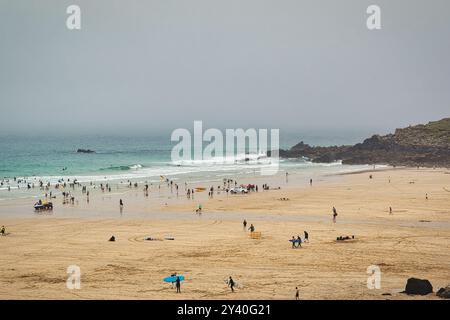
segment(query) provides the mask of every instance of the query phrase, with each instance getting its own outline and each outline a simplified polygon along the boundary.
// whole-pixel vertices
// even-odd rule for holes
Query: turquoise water
[[[112,181],[120,182],[135,181],[154,183],[160,182],[163,176],[179,182],[184,181],[195,182],[218,181],[226,178],[255,176],[259,173],[262,167],[267,166],[267,159],[260,160],[254,157],[249,161],[244,160],[247,156],[242,153],[239,161],[224,162],[213,160],[198,160],[174,164],[171,160],[171,151],[176,142],[171,142],[169,134],[162,136],[140,136],[128,137],[110,136],[46,137],[36,136],[32,137],[4,136],[0,138],[0,200],[28,195],[26,191],[28,184],[37,186],[39,181],[48,182],[53,185],[62,180],[67,181],[76,179],[81,183]],[[308,179],[311,175],[324,174],[355,170],[362,166],[345,166],[339,163],[325,164],[314,164],[302,159],[281,159],[279,165],[279,172],[298,173]],[[282,148],[288,148],[300,140],[290,136],[284,140],[290,143],[280,142]],[[95,153],[76,153],[79,148],[95,150]]]
[[[145,136],[110,135],[106,136],[99,135],[81,136],[4,136],[0,136],[0,178],[55,176],[97,175],[104,175],[123,174],[127,171],[136,168],[142,169],[171,167],[170,156],[172,148],[177,142],[170,142],[170,133],[157,136],[153,135]],[[362,140],[362,133],[345,133],[340,138],[337,134],[287,133],[280,130],[280,146],[287,149],[301,140],[318,145],[324,145],[354,143]],[[95,150],[97,152],[91,154],[77,153],[78,148]]]
[[[0,177],[56,176],[91,175],[97,174],[102,175],[110,175],[122,171],[130,170],[134,166],[140,165],[148,167],[166,164],[170,159],[170,153],[171,147],[170,142],[163,138],[139,137],[116,137],[89,136],[85,137],[0,137]],[[80,148],[95,150],[95,153],[88,154],[75,152]]]

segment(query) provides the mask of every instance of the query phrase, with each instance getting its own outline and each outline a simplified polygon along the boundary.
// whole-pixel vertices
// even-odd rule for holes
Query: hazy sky
[[[264,127],[294,130],[357,129],[385,131],[412,123],[426,122],[450,115],[450,0],[369,0],[309,0],[176,0],[130,1],[96,0],[48,1],[0,0],[0,132],[36,131],[61,132],[128,132],[191,127],[194,120],[203,120],[206,127]],[[370,31],[366,28],[366,9],[371,3],[381,6],[382,30]],[[66,7],[74,3],[81,7],[81,30],[71,31],[66,28]]]

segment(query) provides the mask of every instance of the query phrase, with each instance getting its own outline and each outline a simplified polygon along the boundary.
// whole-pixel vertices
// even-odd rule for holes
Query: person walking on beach
[[[298,241],[297,248],[299,248],[300,247],[301,249],[301,245],[302,241],[301,238],[298,234],[297,239],[297,243]]]
[[[176,284],[176,291],[177,293],[181,293],[181,282],[179,277],[177,275]]]
[[[235,283],[230,275],[229,279],[228,284],[231,289],[232,292],[234,292],[234,289]]]
[[[292,243],[292,248],[295,248],[295,245],[296,241],[294,236],[292,236],[292,241],[291,239]]]
[[[390,205],[389,210],[389,214],[392,214],[392,207]]]
[[[311,178],[310,180],[310,186],[312,186],[312,182],[313,182]]]
[[[307,231],[304,231],[304,242],[309,242],[309,235]]]
[[[336,223],[336,218],[338,214],[337,215],[337,211],[335,207],[334,206],[332,210],[333,212],[333,223]]]
[[[250,232],[254,232],[255,228],[252,223],[251,226],[249,228]]]
[[[247,225],[247,222],[244,218],[243,225],[244,230],[245,230]]]
[[[294,288],[296,289],[295,298],[295,300],[299,300],[299,291],[298,287]]]
[[[121,216],[123,212],[123,210],[124,205],[122,199],[121,198],[119,202],[120,212]]]

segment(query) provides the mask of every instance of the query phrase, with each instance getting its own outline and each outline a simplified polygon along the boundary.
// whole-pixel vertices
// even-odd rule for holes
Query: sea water
[[[89,183],[124,182],[131,181],[151,183],[160,183],[162,177],[176,181],[180,184],[185,182],[198,183],[238,177],[248,177],[257,175],[262,166],[267,165],[266,161],[255,156],[251,157],[245,154],[237,155],[237,161],[221,161],[212,159],[191,161],[183,163],[175,163],[171,161],[171,151],[176,142],[171,142],[169,135],[128,136],[124,135],[118,136],[109,135],[71,136],[0,136],[0,143],[0,200],[26,196],[27,184],[34,184],[38,186],[39,181],[49,182],[53,185],[59,181],[76,180],[81,183]],[[300,173],[307,178],[311,172],[328,174],[357,170],[365,166],[349,166],[343,165],[339,162],[328,164],[315,164],[303,159],[281,159],[279,165],[279,172]],[[301,139],[290,136],[280,143],[282,148],[289,148]],[[95,153],[77,153],[79,148],[95,150]],[[17,179],[21,179],[23,183],[17,183]]]

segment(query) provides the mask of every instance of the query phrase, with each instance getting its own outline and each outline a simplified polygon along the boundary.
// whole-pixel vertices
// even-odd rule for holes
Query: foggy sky
[[[361,129],[385,131],[410,124],[426,122],[450,115],[450,1],[446,0],[369,0],[309,0],[176,0],[130,1],[0,0],[0,132],[135,132],[184,127],[191,128],[194,120],[204,120],[204,127],[244,127],[298,129]],[[66,7],[74,3],[81,7],[82,30],[72,32],[66,28]],[[382,30],[370,31],[366,27],[366,9],[371,3],[381,6]]]

